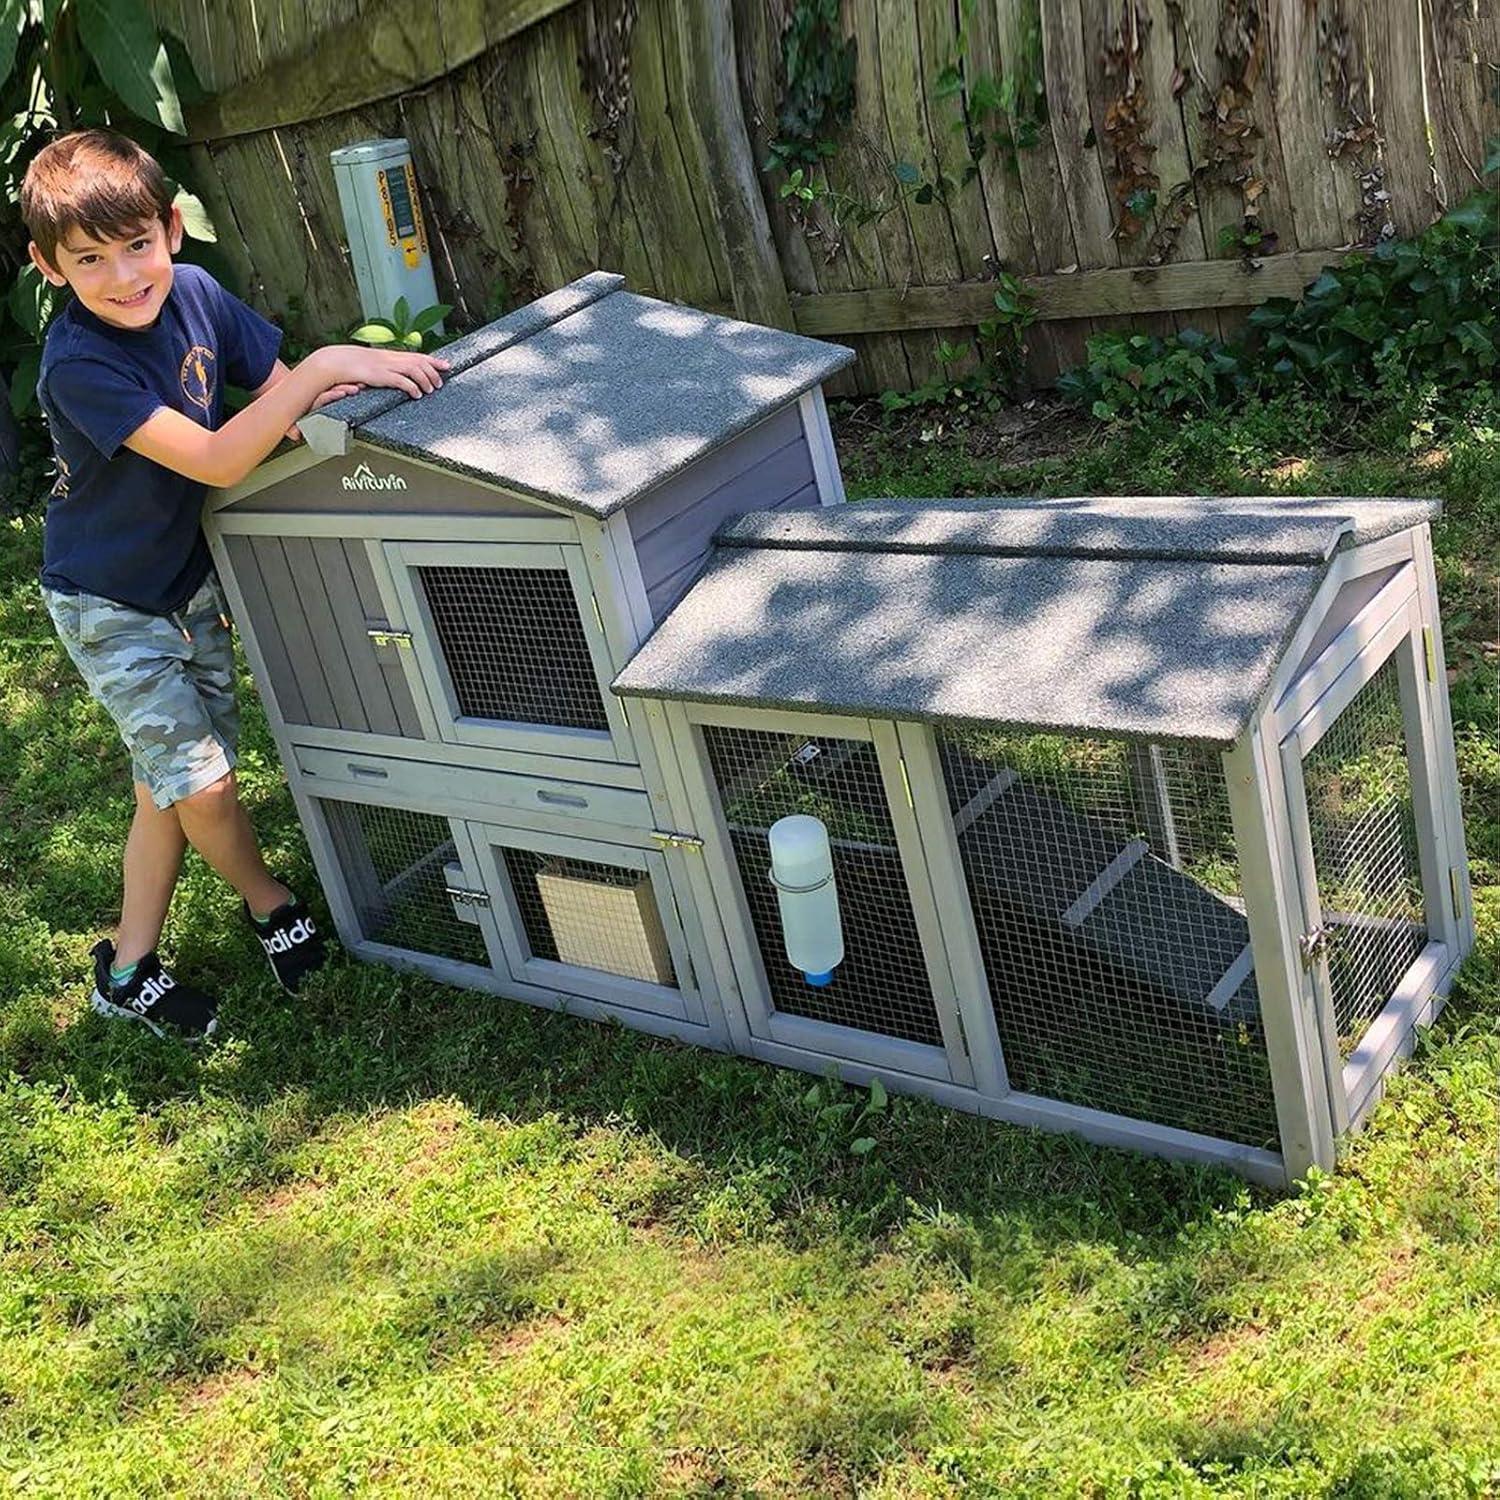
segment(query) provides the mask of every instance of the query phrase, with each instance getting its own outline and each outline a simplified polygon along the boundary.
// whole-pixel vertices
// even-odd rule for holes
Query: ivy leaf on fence
[[[187,134],[169,57],[141,0],[77,0],[80,35],[106,83],[134,113],[179,135]]]
[[[14,68],[20,34],[26,23],[28,15],[28,0],[0,0],[0,85],[8,81]]]

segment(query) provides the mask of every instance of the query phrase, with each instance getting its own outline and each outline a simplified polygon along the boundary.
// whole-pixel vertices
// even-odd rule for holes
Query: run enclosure
[[[844,507],[818,388],[845,352],[629,295],[596,275],[453,345],[454,378],[419,404],[368,392],[305,421],[313,447],[270,462],[241,488],[215,497],[209,531],[340,935],[352,952],[474,988],[793,1066],[925,1094],[956,1107],[1284,1181],[1334,1157],[1445,992],[1472,932],[1425,503],[1319,499],[870,502]],[[782,956],[765,830],[790,811],[815,812],[832,836],[848,957],[827,989],[810,989]]]

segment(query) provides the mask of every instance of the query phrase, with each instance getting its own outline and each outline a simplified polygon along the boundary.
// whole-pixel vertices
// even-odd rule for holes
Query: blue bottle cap
[[[831,970],[820,973],[805,973],[805,980],[810,986],[823,987],[830,984],[833,976]]]

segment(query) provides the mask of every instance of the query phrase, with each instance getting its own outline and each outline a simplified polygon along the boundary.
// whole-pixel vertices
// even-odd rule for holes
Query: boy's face
[[[172,255],[180,249],[183,231],[180,210],[173,206],[168,227],[155,219],[125,235],[100,241],[74,226],[57,242],[55,267],[44,259],[33,241],[28,248],[32,260],[44,277],[54,286],[70,285],[81,303],[104,322],[121,329],[140,330],[153,324],[171,288],[173,279]]]

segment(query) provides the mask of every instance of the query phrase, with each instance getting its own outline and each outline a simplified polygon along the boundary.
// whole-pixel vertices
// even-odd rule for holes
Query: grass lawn
[[[221,988],[228,1038],[199,1057],[86,1013],[87,950],[118,913],[117,861],[129,813],[127,761],[51,634],[34,585],[41,535],[37,518],[0,521],[0,1477],[27,1495],[406,1493],[564,1495],[1472,1496],[1500,1494],[1500,1254],[1496,1111],[1500,1048],[1500,753],[1495,740],[1500,414],[1490,409],[1435,435],[1394,418],[1356,422],[1288,407],[1116,435],[1043,411],[1021,428],[938,434],[836,412],[851,494],[1210,492],[1441,493],[1449,507],[1436,538],[1482,942],[1451,1003],[1336,1174],[1281,1198],[1219,1173],[1139,1159],[898,1100],[859,1123],[860,1091],[339,961],[293,1004],[274,989],[229,890],[190,855],[164,946],[181,971]],[[242,784],[275,866],[310,888],[310,866],[248,678]]]

